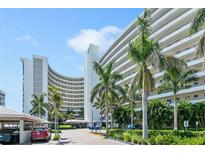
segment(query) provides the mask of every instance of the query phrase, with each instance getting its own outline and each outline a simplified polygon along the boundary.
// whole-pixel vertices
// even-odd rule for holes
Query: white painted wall
[[[98,82],[98,78],[94,70],[93,69],[93,62],[95,61],[99,61],[99,57],[98,57],[97,53],[99,50],[100,49],[96,46],[92,44],[91,43],[85,57],[85,65],[84,70],[85,68],[84,75],[85,82],[84,93],[84,114],[85,120],[91,122],[92,120],[92,111],[93,113],[93,120],[96,121],[100,121],[100,111],[93,107],[90,101],[90,93],[94,87],[97,83]]]
[[[24,66],[23,83],[22,81],[23,86],[22,93],[23,93],[23,97],[24,101],[22,99],[23,103],[23,113],[25,113],[29,114],[29,112],[32,107],[30,101],[31,103],[33,92],[33,61],[30,59],[25,58],[21,58],[22,63]]]

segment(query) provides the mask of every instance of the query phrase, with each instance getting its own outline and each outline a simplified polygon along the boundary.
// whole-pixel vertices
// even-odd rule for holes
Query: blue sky
[[[25,57],[30,58],[34,55],[39,55],[48,57],[49,63],[54,70],[62,74],[75,77],[78,77],[83,75],[84,54],[89,43],[90,42],[99,45],[101,50],[100,54],[102,55],[109,46],[123,30],[131,22],[144,10],[142,9],[0,9],[0,88],[6,92],[6,106],[17,111],[22,111],[22,65],[20,61],[20,57]]]

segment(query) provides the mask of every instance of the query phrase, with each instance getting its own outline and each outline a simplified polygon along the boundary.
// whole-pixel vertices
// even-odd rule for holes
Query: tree
[[[38,118],[42,118],[42,116],[45,116],[46,112],[47,109],[48,111],[48,104],[49,103],[45,102],[44,98],[46,95],[47,94],[43,94],[39,95],[33,95],[33,100],[31,101],[32,109],[29,111],[31,115],[34,115],[40,117]]]
[[[181,124],[182,122],[182,125],[184,121],[189,121],[191,119],[192,113],[192,106],[191,102],[184,100],[185,101],[180,101],[178,107],[179,120]]]
[[[49,86],[49,91],[51,94],[51,98],[50,100],[51,104],[50,104],[51,106],[50,113],[53,118],[54,116],[55,122],[55,133],[58,127],[58,119],[60,115],[61,114],[60,109],[61,108],[63,104],[62,97],[61,93],[58,92],[58,88],[54,86]]]
[[[205,125],[205,102],[203,101],[204,102],[200,102],[192,105],[192,110],[193,114],[192,117],[193,121],[198,121],[200,127],[204,127]]]
[[[84,117],[84,108],[82,107],[80,108],[79,117],[82,118]]]
[[[190,35],[191,35],[199,31],[201,27],[202,28],[204,26],[205,22],[205,9],[203,8],[204,9],[200,9],[195,17],[192,22],[192,24],[190,30]],[[204,57],[204,63],[203,65],[205,70],[205,32],[197,43],[197,50],[195,58],[196,57]]]
[[[128,102],[129,103],[130,111],[130,115],[131,119],[130,121],[132,125],[134,122],[134,110],[136,105],[136,101],[140,100],[140,96],[139,92],[137,88],[136,81],[133,80],[130,85],[126,84],[124,86],[125,95],[124,100],[125,98],[124,102]]]
[[[119,128],[123,128],[124,127],[128,124],[129,124],[130,118],[130,111],[128,107],[126,106],[120,106],[116,107],[116,108],[113,113],[113,118],[118,125]]]
[[[180,67],[179,68],[179,64],[177,67],[175,66],[170,67],[165,70],[163,82],[161,86],[162,87],[165,89],[168,89],[172,91],[174,95],[173,95],[174,113],[174,130],[178,130],[177,110],[178,105],[177,102],[177,95],[178,91],[184,88],[188,88],[191,86],[187,84],[193,81],[196,81],[198,78],[193,74],[197,72],[194,70],[187,70],[187,67],[184,62],[184,65]]]
[[[171,121],[172,117],[173,114],[171,105],[169,105],[167,101],[162,101],[159,99],[154,99],[156,100],[151,100],[148,105],[148,115],[149,125],[151,129],[162,129],[164,124],[169,125],[170,121]]]
[[[103,68],[99,63],[95,62],[94,63],[94,69],[99,78],[99,83],[95,86],[91,92],[91,97],[90,99],[92,103],[93,101],[94,103],[95,99],[99,98],[99,107],[105,111],[106,119],[106,134],[108,134],[108,118],[109,112],[113,102],[111,101],[114,98],[120,101],[119,96],[118,94],[120,93],[124,95],[124,91],[123,90],[120,86],[116,85],[116,82],[122,79],[122,76],[119,74],[115,72],[112,72],[114,62],[111,62]]]
[[[157,41],[153,41],[155,40],[149,38],[150,34],[150,14],[146,9],[143,16],[138,18],[137,22],[137,26],[139,30],[139,34],[135,40],[129,44],[128,56],[131,60],[133,64],[137,64],[137,69],[136,67],[137,72],[134,78],[133,77],[133,81],[137,82],[140,89],[141,89],[142,95],[142,117],[143,125],[142,123],[143,129],[143,138],[147,138],[148,136],[148,131],[147,112],[147,101],[148,95],[154,88],[155,82],[152,74],[149,68],[150,67],[159,69],[159,68],[163,69],[167,67],[167,65],[171,65],[169,63],[170,61],[172,66],[173,64],[177,65],[177,59],[173,57],[166,57],[159,52],[160,47]]]

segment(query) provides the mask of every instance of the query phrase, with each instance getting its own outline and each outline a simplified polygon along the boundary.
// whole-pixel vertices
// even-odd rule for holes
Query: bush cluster
[[[58,129],[72,129],[74,128],[70,125],[60,125],[59,124]]]
[[[53,138],[54,141],[56,141],[60,140],[60,134],[58,133],[56,133]]]
[[[143,139],[142,136],[142,130],[129,130],[115,129],[111,129],[108,134],[109,136],[110,137],[127,142],[133,143],[136,144],[140,144],[147,145],[145,144],[158,145],[205,145],[205,131],[190,131],[186,132],[181,130],[180,131],[168,130],[149,130],[149,139]]]

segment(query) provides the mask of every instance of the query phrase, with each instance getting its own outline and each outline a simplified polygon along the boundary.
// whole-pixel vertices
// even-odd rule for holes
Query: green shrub
[[[150,137],[148,140],[148,141],[151,145],[155,145],[156,143],[155,137]]]
[[[74,128],[70,125],[60,125],[59,124],[58,129],[71,129]]]
[[[176,136],[172,135],[168,134],[169,135],[160,135],[156,136],[155,141],[157,142],[154,142],[158,145],[168,145],[172,144],[173,145],[181,143],[179,141],[181,140]]]
[[[166,145],[170,145],[170,144],[174,145],[178,144],[185,145],[193,145],[191,144],[198,145],[204,145],[205,143],[205,131],[187,131],[187,132],[183,130],[176,131],[172,130],[149,130],[148,132],[149,136],[148,140],[142,139],[142,130],[129,130],[115,129],[111,129],[110,131],[109,129],[108,135],[113,138],[120,140],[123,140],[127,142],[131,142],[137,144],[148,144],[148,143],[153,145],[157,144]]]
[[[126,142],[131,142],[132,137],[130,133],[125,132],[126,133],[123,133],[125,143]]]
[[[132,136],[132,143],[138,144],[139,138],[141,138],[141,137],[135,134],[133,135]]]
[[[185,138],[182,140],[181,140],[180,144],[183,145],[205,145],[205,138],[203,137],[195,137],[193,138]]]
[[[56,133],[53,138],[54,142],[55,141],[60,139],[60,134],[58,133]]]
[[[138,140],[138,144],[141,145],[148,145],[149,144],[147,139],[139,138]]]

